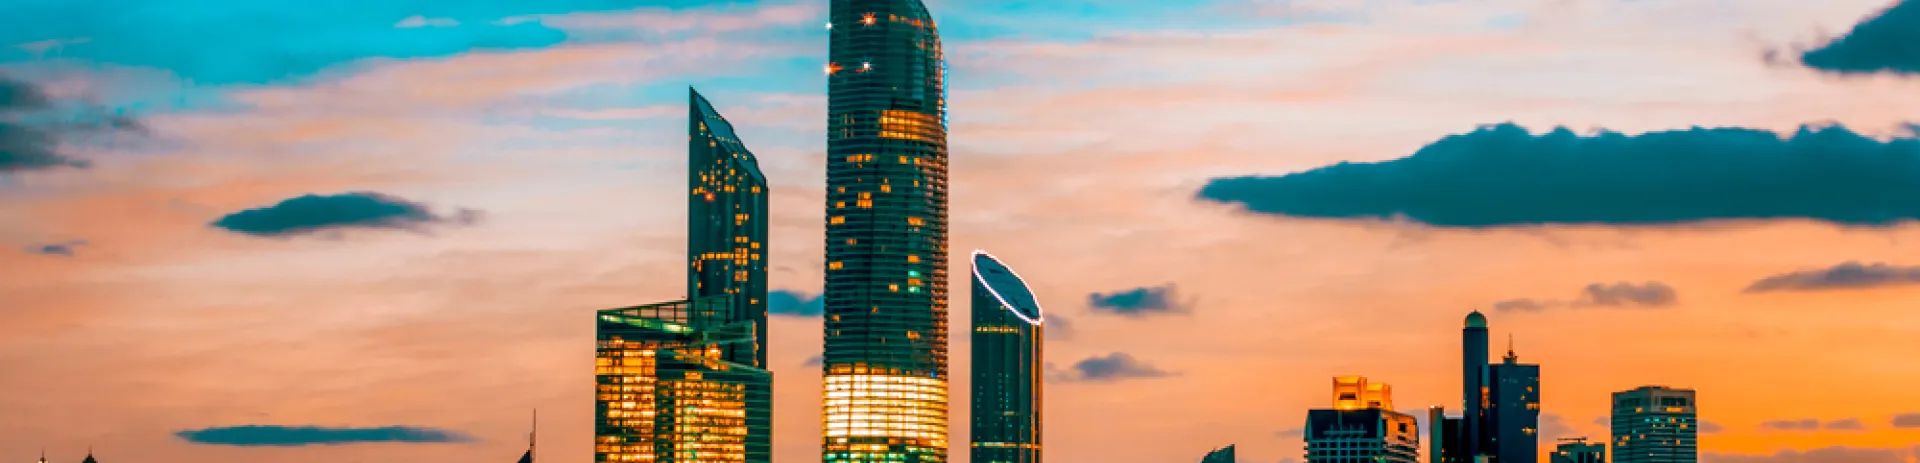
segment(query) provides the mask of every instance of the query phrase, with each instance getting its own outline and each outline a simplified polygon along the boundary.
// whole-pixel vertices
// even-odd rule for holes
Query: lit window
[[[834,207],[837,208],[844,208],[844,201],[836,201]],[[708,197],[711,198],[711,196]]]
[[[876,23],[876,18],[874,13],[865,13],[861,21],[865,25],[872,25]]]
[[[846,242],[847,245],[855,245],[859,242],[858,241],[857,239],[847,239]]]
[[[892,291],[897,292],[899,289],[899,285],[897,284],[889,284],[889,290]]]
[[[830,262],[828,265],[829,270],[837,270],[843,268],[843,263],[836,261],[834,262]]]
[[[912,263],[917,263],[921,260],[918,255],[908,255],[907,258],[907,262]]]
[[[845,223],[845,216],[834,216],[829,219],[829,224],[841,224]]]
[[[890,192],[891,190],[890,185],[886,184],[884,184],[880,186],[880,191],[883,192]]]

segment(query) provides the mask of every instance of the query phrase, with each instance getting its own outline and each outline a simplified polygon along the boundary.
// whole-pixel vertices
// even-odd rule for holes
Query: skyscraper
[[[1550,463],[1606,463],[1605,458],[1606,445],[1601,443],[1588,442],[1586,438],[1577,438],[1561,439],[1550,459]]]
[[[1235,446],[1229,445],[1210,452],[1203,457],[1200,463],[1236,463]]]
[[[768,186],[755,157],[738,138],[729,122],[698,92],[690,88],[689,153],[688,261],[690,265],[687,290],[689,298],[725,296],[731,303],[730,321],[753,321],[756,328],[756,342],[725,347],[725,360],[764,368],[766,364],[767,323]]]
[[[1493,455],[1496,463],[1537,463],[1539,459],[1538,428],[1540,409],[1540,366],[1519,363],[1510,343],[1502,363],[1489,365],[1489,394],[1488,411],[1491,448],[1486,448],[1485,453]]]
[[[1698,421],[1694,390],[1671,388],[1660,386],[1645,386],[1631,390],[1616,392],[1612,395],[1611,448],[1614,463],[1695,463],[1698,457],[1697,444]]]
[[[764,416],[771,407],[771,373],[757,367],[724,359],[730,347],[757,343],[753,321],[729,321],[734,309],[727,295],[599,311],[597,317],[595,428],[595,462],[715,463],[720,462],[761,463],[771,461],[769,429],[752,422],[751,416]]]
[[[1487,324],[1486,318],[1479,311],[1473,311],[1466,317],[1462,334],[1463,378],[1463,400],[1462,431],[1460,443],[1462,457],[1471,462],[1478,456],[1492,453],[1489,444],[1490,436],[1488,406],[1489,399],[1488,368],[1489,358]]]
[[[1041,463],[1043,351],[1043,312],[1035,297],[1019,275],[987,252],[978,250],[972,252],[971,325],[972,330],[971,461],[975,463]]]
[[[823,373],[824,409],[823,462],[929,463],[946,461],[948,440],[947,160],[944,58],[932,15],[919,0],[831,0],[829,21],[828,114]]]
[[[1420,441],[1417,421],[1414,417],[1391,410],[1391,388],[1384,383],[1370,382],[1362,376],[1334,377],[1333,387],[1334,393],[1333,408],[1309,410],[1303,436],[1306,442],[1306,463],[1419,463]]]

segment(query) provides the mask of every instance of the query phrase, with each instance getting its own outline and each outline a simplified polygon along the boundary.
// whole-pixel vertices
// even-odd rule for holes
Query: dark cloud
[[[1920,428],[1920,413],[1907,413],[1894,416],[1890,424],[1896,428]]]
[[[220,427],[176,432],[176,436],[188,441],[199,444],[237,446],[286,446],[337,445],[363,443],[443,443],[466,442],[471,439],[459,433],[430,428],[403,426],[394,426],[367,428],[337,428],[306,426],[301,427],[266,425],[250,425],[246,426]]]
[[[1830,421],[1824,424],[1824,428],[1829,430],[1846,431],[1854,431],[1866,429],[1863,421],[1857,418],[1848,418]]]
[[[346,229],[383,229],[420,230],[432,224],[472,224],[480,218],[480,211],[462,210],[450,217],[433,214],[425,205],[401,198],[374,192],[351,192],[337,195],[305,195],[282,201],[274,205],[232,213],[212,222],[211,226],[243,234],[265,237],[285,237]]]
[[[1174,284],[1170,283],[1165,285],[1152,287],[1142,287],[1108,293],[1093,293],[1088,296],[1088,303],[1091,309],[1096,312],[1130,316],[1144,316],[1152,314],[1183,313],[1189,310],[1191,304],[1175,301],[1176,289]]]
[[[804,293],[785,290],[770,291],[768,298],[768,313],[772,315],[807,317],[817,317],[824,315],[824,294],[810,296]]]
[[[1849,32],[1818,47],[1800,52],[1798,61],[1808,68],[1838,74],[1855,74],[1886,73],[1910,75],[1920,75],[1920,0],[1902,0],[1855,25]]]
[[[1130,379],[1160,378],[1172,376],[1176,373],[1163,370],[1136,359],[1125,353],[1116,352],[1103,356],[1094,356],[1079,361],[1065,371],[1055,370],[1050,373],[1056,380],[1074,382],[1113,382]]]
[[[1300,427],[1295,427],[1276,431],[1274,436],[1278,438],[1289,438],[1298,439],[1303,437],[1304,433],[1304,428]]]
[[[1071,320],[1057,313],[1048,312],[1044,316],[1044,323],[1043,327],[1044,337],[1050,340],[1071,340],[1075,335],[1074,325]]]
[[[1817,430],[1821,428],[1819,420],[1813,419],[1800,419],[1798,420],[1775,420],[1762,422],[1760,425],[1761,429],[1779,431],[1796,431]]]
[[[803,366],[817,367],[824,365],[824,355],[815,355],[810,357],[803,362]]]
[[[31,246],[25,250],[30,253],[51,256],[74,257],[77,253],[77,248],[89,244],[85,240],[75,240],[62,243],[43,244]]]
[[[1722,426],[1712,422],[1702,420],[1698,422],[1699,430],[1700,433],[1718,433],[1724,430]]]
[[[1807,291],[1841,289],[1853,289],[1920,284],[1920,266],[1901,267],[1883,263],[1865,264],[1858,262],[1846,262],[1827,269],[1795,271],[1763,278],[1749,285],[1744,291],[1750,293],[1782,291]]]
[[[1584,136],[1562,127],[1536,136],[1518,125],[1502,123],[1443,138],[1405,158],[1377,163],[1344,163],[1277,177],[1212,178],[1196,195],[1202,200],[1241,205],[1252,213],[1309,218],[1348,219],[1404,219],[1440,227],[1474,228],[1550,224],[1656,225],[1725,219],[1805,218],[1850,225],[1887,226],[1920,217],[1920,139],[1898,138],[1883,142],[1838,126],[1804,126],[1788,138],[1769,131],[1741,128],[1698,128],[1630,135],[1609,131]]]
[[[1784,450],[1771,455],[1759,454],[1740,454],[1709,452],[1702,452],[1699,459],[1703,463],[1908,463],[1920,457],[1920,447],[1896,448],[1864,448],[1835,446],[1804,451]]]
[[[142,131],[142,127],[133,119],[124,115],[106,114],[94,108],[67,110],[57,107],[51,99],[34,84],[0,75],[0,174],[62,167],[85,168],[91,166],[88,161],[74,158],[60,151],[62,144],[86,140],[86,136],[103,132]]]
[[[1564,417],[1553,413],[1544,413],[1539,416],[1538,437],[1540,441],[1549,442],[1562,438],[1579,437],[1579,433],[1570,425]]]
[[[1622,282],[1610,283],[1592,283],[1583,288],[1578,296],[1570,300],[1546,300],[1527,298],[1505,300],[1493,303],[1492,308],[1497,311],[1512,311],[1535,312],[1558,307],[1581,308],[1656,308],[1672,306],[1677,303],[1677,291],[1669,285],[1655,280],[1642,283]]]

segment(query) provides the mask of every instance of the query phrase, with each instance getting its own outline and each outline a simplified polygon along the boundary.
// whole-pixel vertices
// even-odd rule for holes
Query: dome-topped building
[[[1484,315],[1477,311],[1473,311],[1465,317],[1465,328],[1487,328],[1487,321]]]

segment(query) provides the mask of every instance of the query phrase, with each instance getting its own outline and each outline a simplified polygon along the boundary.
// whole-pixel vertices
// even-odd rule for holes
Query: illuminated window
[[[855,245],[859,242],[858,241],[857,239],[853,239],[849,238],[844,242],[848,245]]]
[[[834,262],[830,262],[828,265],[829,270],[838,270],[843,268],[843,263],[836,261]]]
[[[897,284],[889,284],[889,290],[892,291],[897,292],[899,289],[899,285]]]
[[[873,201],[870,199],[862,199],[858,200],[856,206],[860,208],[871,208],[873,205]]]
[[[834,216],[829,219],[829,224],[841,224],[845,223],[845,216]]]
[[[908,255],[907,258],[907,262],[912,263],[916,263],[920,262],[920,257],[917,255]]]
[[[844,208],[844,201],[836,201],[834,205],[835,208]]]
[[[914,226],[920,226],[924,225],[924,219],[917,217],[910,217],[906,220],[908,224]]]
[[[883,192],[890,192],[891,190],[890,185],[886,184],[884,184],[880,186],[880,191]]]

